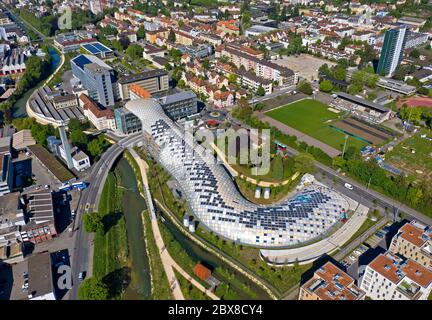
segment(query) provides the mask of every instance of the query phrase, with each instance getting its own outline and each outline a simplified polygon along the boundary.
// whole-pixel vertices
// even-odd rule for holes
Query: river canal
[[[146,250],[142,219],[142,213],[146,208],[146,202],[140,195],[138,190],[136,176],[131,166],[125,158],[121,158],[116,167],[118,171],[121,186],[124,188],[122,204],[124,217],[125,217],[129,249],[128,263],[131,270],[131,281],[123,295],[123,299],[132,300],[151,299],[151,279],[149,265],[149,261]]]
[[[13,118],[20,118],[27,117],[26,108],[26,103],[30,96],[34,91],[37,88],[42,85],[49,76],[55,72],[61,61],[61,58],[56,50],[50,47],[49,48],[49,53],[51,57],[51,63],[47,77],[47,78],[41,81],[34,87],[29,90],[14,104],[12,114]]]

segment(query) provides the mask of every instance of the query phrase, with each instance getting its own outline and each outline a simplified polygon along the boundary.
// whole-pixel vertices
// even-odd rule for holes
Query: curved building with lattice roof
[[[349,207],[349,202],[338,193],[320,184],[312,184],[303,188],[292,197],[277,204],[267,205],[258,205],[250,202],[241,195],[231,177],[222,165],[203,156],[204,148],[197,144],[192,146],[189,139],[185,139],[182,129],[167,116],[158,102],[153,99],[130,100],[125,107],[134,114],[141,119],[143,134],[148,147],[161,165],[177,180],[194,215],[209,229],[227,239],[240,243],[264,247],[280,247],[293,245],[309,241],[321,235],[330,229],[342,217]]]

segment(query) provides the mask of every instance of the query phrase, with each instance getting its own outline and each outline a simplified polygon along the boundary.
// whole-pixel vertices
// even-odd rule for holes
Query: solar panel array
[[[143,125],[143,129],[153,136],[155,142],[161,148],[157,159],[162,165],[179,183],[191,209],[196,217],[211,230],[226,238],[240,243],[272,247],[293,245],[313,239],[325,232],[339,220],[342,214],[349,207],[348,203],[341,195],[322,185],[314,184],[304,188],[293,197],[277,204],[267,206],[254,204],[245,199],[239,192],[230,176],[221,165],[204,156],[205,150],[201,145],[191,145],[190,141],[184,137],[183,132],[166,116],[158,103],[150,98],[145,100],[134,100],[126,104],[126,108],[140,118]]]
[[[112,50],[97,42],[95,42],[93,43],[83,44],[82,46],[92,54],[95,55],[102,53],[111,52]]]
[[[49,101],[46,97],[47,94],[52,93],[48,86],[40,88],[30,97],[29,102],[31,108],[35,113],[49,121],[65,122],[67,123],[70,119],[75,118],[81,120],[85,119],[83,112],[80,108],[76,107],[67,107],[59,109],[55,108],[51,101]]]

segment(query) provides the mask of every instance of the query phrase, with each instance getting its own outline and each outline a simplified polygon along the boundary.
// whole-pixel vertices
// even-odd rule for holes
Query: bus
[[[87,188],[88,187],[88,183],[86,182],[75,182],[77,183],[72,183],[72,188],[74,189],[83,190]]]
[[[63,185],[59,187],[59,191],[63,191],[66,192],[72,190],[72,186],[70,184],[66,184],[64,185]]]

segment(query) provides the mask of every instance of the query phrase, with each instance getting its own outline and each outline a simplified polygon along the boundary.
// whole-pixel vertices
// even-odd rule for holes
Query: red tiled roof
[[[106,109],[102,109],[98,104],[85,94],[81,94],[79,98],[83,103],[84,110],[85,109],[89,109],[91,113],[92,113],[98,118],[106,117],[109,118],[113,118],[114,116],[114,112],[110,109],[104,108]]]

